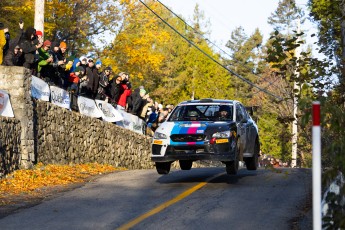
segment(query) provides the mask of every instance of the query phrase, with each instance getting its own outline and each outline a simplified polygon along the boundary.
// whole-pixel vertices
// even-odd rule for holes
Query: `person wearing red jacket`
[[[69,76],[68,77],[68,81],[70,84],[69,88],[68,86],[68,91],[72,91],[70,92],[74,93],[78,92],[78,86],[80,81],[80,77],[79,77],[81,70],[78,65],[78,67],[76,67],[74,72],[71,72]]]
[[[117,103],[117,108],[122,110],[126,110],[127,100],[127,99],[131,94],[131,89],[129,89],[127,85],[123,83],[122,82],[121,87],[123,91],[120,95]]]
[[[117,101],[117,108],[122,110],[126,110],[127,106],[127,98],[131,95],[132,91],[131,89],[131,85],[129,81],[129,74],[125,73],[126,72],[122,72],[117,75],[122,79],[120,86],[121,92],[119,97]]]

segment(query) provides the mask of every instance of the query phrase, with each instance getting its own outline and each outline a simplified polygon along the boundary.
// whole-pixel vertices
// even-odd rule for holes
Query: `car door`
[[[251,156],[251,153],[253,153],[253,148],[254,144],[252,140],[252,129],[254,128],[253,123],[242,104],[238,102],[236,105],[236,120],[240,137],[240,144],[242,152],[242,153],[244,157]]]
[[[247,111],[243,105],[239,103],[239,107],[240,107],[243,114],[243,126],[245,126],[245,133],[246,139],[245,137],[244,155],[245,156],[251,157],[254,152],[255,141],[256,135],[257,130],[254,122],[251,118],[247,112]]]
[[[241,155],[244,153],[246,144],[246,125],[243,121],[244,116],[243,112],[239,103],[236,103],[235,106],[235,116],[237,127],[238,136],[240,137],[240,145]]]

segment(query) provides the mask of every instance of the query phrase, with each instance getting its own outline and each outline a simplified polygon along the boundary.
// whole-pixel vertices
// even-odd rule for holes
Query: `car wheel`
[[[256,138],[254,149],[254,153],[253,157],[246,158],[245,161],[247,170],[257,170],[258,166],[258,158],[260,150],[260,146],[258,141]]]
[[[181,170],[190,170],[192,167],[193,161],[187,160],[179,160],[179,163]]]
[[[239,167],[239,160],[238,156],[239,158],[240,147],[239,143],[240,143],[238,138],[237,142],[236,147],[237,152],[236,150],[235,159],[232,161],[230,161],[225,163],[226,165],[226,170],[227,174],[232,175],[236,175]]]
[[[168,174],[170,171],[171,166],[171,162],[156,162],[156,169],[159,175],[160,174]]]
[[[236,175],[238,170],[239,164],[238,158],[237,160],[231,161],[226,163],[226,170],[227,174],[232,175]]]

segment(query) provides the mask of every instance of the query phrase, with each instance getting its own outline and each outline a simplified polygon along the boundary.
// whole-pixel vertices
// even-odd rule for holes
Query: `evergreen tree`
[[[272,25],[277,32],[278,30],[281,34],[290,35],[292,31],[292,30],[296,30],[297,26],[296,22],[298,18],[303,18],[304,14],[301,8],[297,6],[295,0],[280,0],[277,8],[271,15],[268,19],[268,24]]]

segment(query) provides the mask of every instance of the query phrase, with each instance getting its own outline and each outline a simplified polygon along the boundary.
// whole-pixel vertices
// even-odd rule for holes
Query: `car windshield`
[[[168,121],[228,121],[232,120],[233,116],[232,104],[210,104],[206,105],[200,104],[190,104],[188,105],[181,105],[177,106],[170,116]]]

